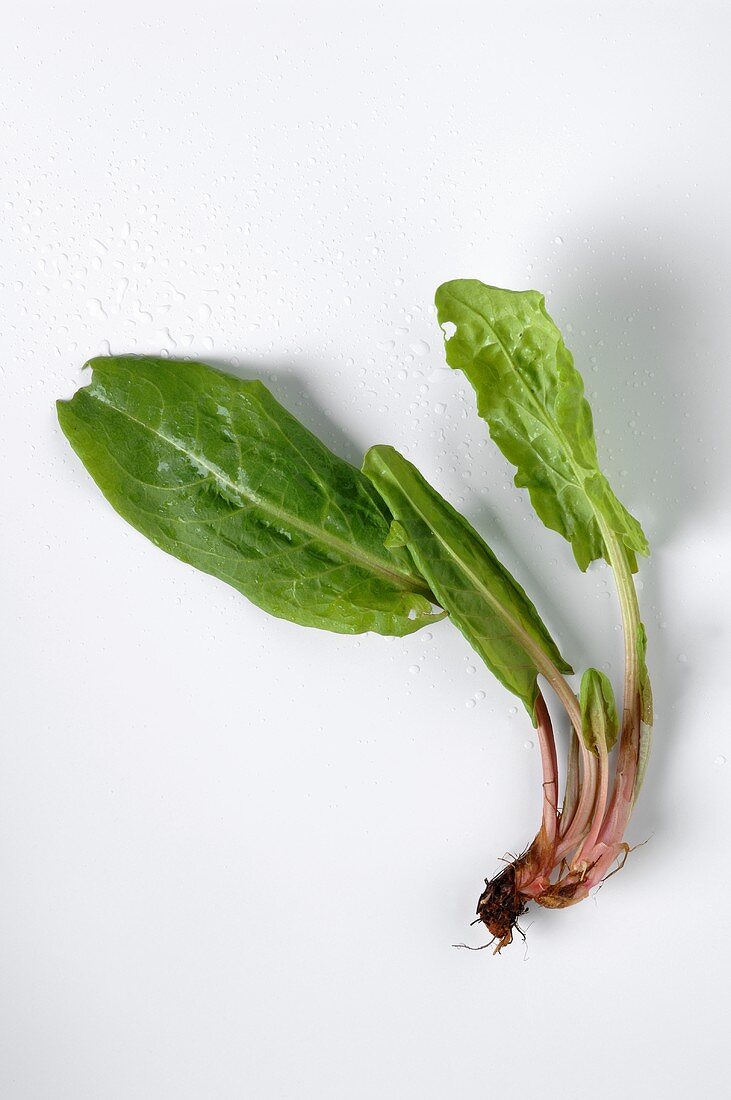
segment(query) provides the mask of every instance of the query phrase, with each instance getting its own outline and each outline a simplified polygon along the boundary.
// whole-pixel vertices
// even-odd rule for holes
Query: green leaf
[[[408,542],[408,536],[406,531],[402,525],[398,520],[392,520],[384,545],[389,549],[398,548],[406,546]]]
[[[164,551],[230,584],[264,610],[297,623],[344,633],[377,632],[401,637],[435,620],[431,594],[405,550],[385,548],[391,518],[370,482],[354,467],[333,454],[276,401],[261,382],[241,380],[200,363],[125,356],[92,359],[93,380],[70,400],[58,402],[58,417],[64,433],[109,502],[124,518]]]
[[[604,744],[608,753],[617,742],[619,730],[619,721],[614,694],[611,683],[605,674],[593,668],[589,668],[583,674],[580,690],[580,704],[582,720],[582,738],[587,749],[599,755],[599,745]]]
[[[639,623],[637,629],[637,639],[636,646],[638,666],[638,680],[640,693],[641,713],[642,721],[651,726],[653,722],[653,703],[651,686],[646,662],[647,644],[647,637],[644,624]]]
[[[441,285],[435,294],[439,324],[456,326],[453,335],[446,337],[447,364],[464,372],[476,391],[479,415],[487,421],[492,439],[516,468],[515,485],[528,489],[535,511],[546,526],[561,533],[571,544],[579,567],[584,571],[592,560],[608,556],[601,527],[615,532],[628,551],[632,568],[636,568],[635,553],[648,554],[650,548],[639,524],[615,496],[599,468],[590,407],[584,396],[583,383],[558,329],[546,311],[544,296],[535,291],[516,292],[492,287],[475,280],[454,280]]]
[[[646,662],[647,640],[646,630],[643,624],[639,622],[637,630],[637,642],[636,646],[638,666],[638,679],[640,698],[640,736],[637,769],[633,797],[636,801],[642,787],[648,766],[652,743],[653,705],[652,691]]]
[[[363,469],[387,504],[419,571],[429,584],[438,601],[497,678],[510,690],[521,698],[533,718],[537,692],[537,671],[545,671],[548,660],[559,672],[571,672],[527,595],[468,522],[428,484],[416,468],[391,447],[375,446],[366,453]]]

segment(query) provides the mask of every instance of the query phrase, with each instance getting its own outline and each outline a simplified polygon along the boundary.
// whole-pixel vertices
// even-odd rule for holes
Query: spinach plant
[[[282,407],[260,381],[244,381],[198,362],[131,356],[93,358],[91,382],[57,407],[64,434],[109,502],[131,524],[165,551],[228,583],[266,611],[299,624],[352,634],[368,631],[401,637],[448,616],[502,684],[522,701],[538,733],[543,773],[542,816],[533,843],[486,884],[476,911],[499,951],[509,943],[529,902],[560,909],[581,900],[627,858],[625,831],[643,780],[650,747],[652,703],[645,657],[646,643],[633,581],[638,556],[649,552],[641,526],[615,496],[598,464],[591,412],[571,356],[539,293],[502,290],[471,279],[442,284],[436,295],[438,321],[452,332],[445,340],[447,363],[467,375],[493,440],[516,468],[515,485],[526,489],[541,521],[568,539],[580,569],[603,557],[614,571],[625,638],[624,695],[620,717],[609,679],[593,667],[583,673],[578,696],[566,678],[573,670],[560,653],[529,597],[473,527],[391,446],[370,448],[360,471],[338,457]],[[555,739],[540,680],[547,682],[571,725],[570,746],[561,799]]]

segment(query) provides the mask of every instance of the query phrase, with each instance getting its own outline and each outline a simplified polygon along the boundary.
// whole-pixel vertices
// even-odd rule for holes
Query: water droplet
[[[528,740],[524,742],[524,746],[523,747],[528,750],[533,749],[534,747],[534,742],[530,740]]]
[[[474,697],[476,701],[481,701],[485,699],[486,695],[487,694],[483,691],[481,690],[477,692],[476,693]]]
[[[418,674],[421,670],[419,665],[415,664],[416,665],[411,665],[409,668],[409,672],[412,674]]]
[[[409,344],[409,348],[415,355],[422,356],[429,354],[430,350],[429,344],[423,340],[417,340]]]
[[[467,665],[466,670],[467,674],[472,675],[476,673],[476,667],[472,665]]]
[[[469,709],[474,709],[476,705],[476,703],[474,699],[468,699],[465,704],[466,708]]]
[[[727,757],[723,755],[719,755],[715,758],[714,762],[716,765],[721,766],[725,765],[727,762]]]
[[[554,243],[558,245],[563,245],[564,241],[562,237],[557,235],[554,239]]]
[[[507,712],[509,717],[513,717],[518,714],[518,710],[516,706],[513,706],[509,707]]]
[[[100,300],[95,298],[91,298],[87,300],[86,305],[90,316],[97,318],[106,319],[107,315]]]
[[[174,348],[176,346],[176,342],[170,332],[169,328],[163,328],[156,333],[155,337],[157,340],[169,345]]]

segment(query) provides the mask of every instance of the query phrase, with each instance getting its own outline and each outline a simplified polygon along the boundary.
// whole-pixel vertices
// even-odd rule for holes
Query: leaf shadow
[[[633,826],[663,834],[674,813],[668,799],[672,746],[682,734],[682,701],[694,688],[688,677],[678,675],[678,653],[685,643],[662,625],[669,599],[677,600],[678,590],[662,566],[670,547],[683,531],[714,509],[720,487],[707,483],[706,455],[698,444],[707,428],[707,411],[699,394],[703,387],[689,383],[698,359],[695,327],[704,310],[700,285],[686,260],[690,247],[676,227],[656,226],[652,233],[638,231],[637,226],[653,224],[639,209],[622,223],[608,223],[598,232],[593,228],[591,248],[577,252],[569,274],[557,280],[548,304],[562,328],[571,327],[565,338],[585,379],[587,394],[596,416],[600,461],[619,496],[642,521],[652,546],[652,557],[640,563],[640,606],[649,634],[648,659],[658,711],[657,732],[649,775]]]
[[[276,398],[333,452],[360,469],[364,452],[353,438],[345,433],[326,411],[321,401],[315,394],[310,378],[322,372],[322,364],[308,363],[302,358],[272,357],[254,362],[245,359],[229,360],[208,356],[205,361],[215,368],[233,374],[242,379],[256,379],[264,382]]]
[[[586,384],[587,395],[596,415],[596,432],[601,462],[622,500],[640,514],[655,549],[664,546],[677,532],[679,515],[685,523],[708,506],[703,489],[703,460],[697,448],[687,447],[688,437],[695,440],[701,414],[695,401],[697,388],[687,383],[694,356],[694,320],[703,309],[695,278],[684,274],[685,243],[671,236],[641,241],[611,224],[600,237],[607,243],[578,254],[569,276],[558,280],[547,304],[563,331]]]

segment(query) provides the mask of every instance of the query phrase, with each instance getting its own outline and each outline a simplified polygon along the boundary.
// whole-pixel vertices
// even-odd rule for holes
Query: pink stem
[[[543,804],[542,829],[546,844],[553,848],[556,840],[558,820],[558,768],[556,747],[550,717],[543,696],[539,693],[535,709],[543,775]]]
[[[573,820],[579,800],[580,779],[579,774],[579,741],[576,733],[572,728],[569,749],[565,790],[560,819],[560,832],[565,833]]]
[[[640,727],[640,701],[638,695],[633,712],[626,714],[620,746],[613,790],[608,807],[602,818],[599,806],[589,836],[572,862],[572,867],[568,874],[559,881],[563,884],[573,883],[575,887],[571,896],[571,903],[577,902],[588,896],[589,892],[605,878],[614,862],[627,847],[623,837],[633,809],[635,776],[637,771]],[[591,834],[595,834],[597,822],[599,826],[595,841],[591,841]]]
[[[581,740],[579,745],[582,763],[582,776],[579,801],[574,815],[559,843],[556,852],[556,862],[582,842],[588,830],[597,794],[597,758],[586,747]]]
[[[539,694],[536,701],[535,710],[543,776],[543,802],[541,827],[536,837],[522,857],[515,861],[515,886],[523,897],[537,897],[549,887],[551,873],[555,864],[555,850],[558,832],[558,769],[556,749],[551,720],[543,696]]]
[[[635,777],[637,773],[640,729],[640,700],[637,696],[632,712],[628,715],[620,746],[613,792],[596,841],[591,851],[587,848],[583,857],[591,865],[586,878],[587,891],[603,879],[622,849],[623,837],[633,810]]]
[[[578,870],[585,869],[588,861],[585,857],[585,853],[591,852],[596,843],[603,825],[604,816],[607,800],[609,784],[609,764],[606,743],[602,740],[598,748],[598,782],[596,800],[590,827],[587,835],[571,862],[572,870]]]

